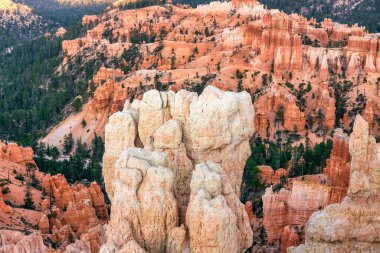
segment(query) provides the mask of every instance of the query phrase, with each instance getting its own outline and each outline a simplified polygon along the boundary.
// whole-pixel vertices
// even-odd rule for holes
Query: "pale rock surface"
[[[190,251],[187,238],[187,234],[186,229],[184,225],[179,226],[181,227],[177,227],[172,230],[169,234],[167,245],[167,252],[170,253],[190,253]]]
[[[90,243],[79,240],[76,240],[75,243],[71,244],[69,244],[64,252],[65,253],[91,253]]]
[[[212,86],[208,86],[199,97],[192,102],[190,106],[190,113],[187,122],[188,126],[184,129],[189,129],[190,143],[186,143],[189,148],[191,158],[197,163],[201,163],[205,161],[211,161],[220,165],[230,178],[233,189],[238,196],[240,196],[240,192],[243,170],[246,161],[251,153],[250,148],[249,141],[254,132],[254,121],[253,117],[254,113],[250,95],[246,92],[236,93],[222,91]]]
[[[114,174],[114,167],[115,163],[122,151],[126,148],[130,147],[134,147],[134,143],[136,138],[137,133],[137,129],[135,121],[130,113],[124,112],[118,112],[114,114],[110,117],[105,129],[105,152],[103,158],[103,175],[106,186],[106,190],[108,195],[111,200],[113,196],[113,187],[112,183]]]
[[[176,120],[169,120],[163,125],[159,128],[157,130],[154,135],[154,145],[155,149],[175,149],[179,148],[179,147],[182,142],[182,131],[180,122]]]
[[[251,151],[249,141],[254,132],[254,111],[249,93],[243,92],[239,93],[225,92],[213,86],[207,86],[201,95],[183,90],[176,93],[172,91],[166,92],[159,92],[155,90],[151,90],[144,94],[143,99],[138,107],[138,115],[135,110],[127,109],[111,116],[106,128],[105,154],[103,160],[103,171],[108,195],[112,200],[113,192],[112,180],[114,163],[123,149],[133,146],[136,139],[141,140],[145,149],[172,150],[173,152],[179,148],[182,139],[188,157],[196,164],[207,161],[211,161],[220,165],[230,178],[232,186],[236,194],[240,197],[240,192],[243,169]],[[134,132],[138,128],[138,135]],[[129,108],[128,102],[125,108]]]
[[[134,240],[140,245],[146,248],[150,252],[164,252],[168,234],[177,224],[178,219],[177,205],[173,193],[173,172],[169,169],[163,166],[167,163],[165,154],[154,152],[151,153],[137,148],[131,148],[125,150],[121,155],[115,166],[115,175],[113,183],[115,191],[112,201],[111,219],[107,231],[107,242],[112,244],[120,251],[126,242]]]
[[[180,220],[183,223],[185,220],[186,212],[190,197],[190,184],[193,168],[193,164],[191,160],[187,155],[186,150],[183,143],[180,148],[172,150],[165,150],[168,160],[168,167],[173,170],[174,178],[174,195],[176,198],[179,210]]]
[[[140,246],[137,242],[133,240],[134,241],[130,241],[117,253],[146,253],[146,251],[142,248]]]
[[[141,140],[144,145],[150,148],[152,147],[155,132],[167,121],[169,120],[170,114],[170,110],[168,102],[168,97],[166,93],[161,93],[156,90],[150,90],[144,94],[140,106],[139,110],[138,133]],[[172,92],[167,94],[173,94]]]
[[[191,182],[191,194],[190,201],[186,216],[186,224],[189,230],[190,244],[190,248],[191,252],[243,252],[251,246],[253,238],[252,232],[247,214],[243,205],[235,194],[228,177],[219,166],[213,163],[203,163],[197,165],[194,170]]]
[[[144,94],[141,102],[126,102],[123,112],[114,114],[106,128],[106,150],[103,160],[106,188],[112,202],[111,219],[107,229],[107,243],[102,246],[100,253],[119,252],[168,252],[172,253],[201,252],[242,252],[251,246],[253,237],[249,219],[244,206],[239,199],[245,161],[250,155],[249,141],[254,131],[253,108],[250,96],[245,92],[239,93],[225,92],[208,85],[201,95],[184,90],[177,92],[160,92],[152,90]],[[140,140],[144,148],[128,148],[132,146],[139,146]]]

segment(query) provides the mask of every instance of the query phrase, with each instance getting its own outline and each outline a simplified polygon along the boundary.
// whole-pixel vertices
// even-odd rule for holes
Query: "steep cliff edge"
[[[250,154],[249,141],[253,134],[253,109],[250,96],[245,92],[240,93],[224,92],[212,86],[207,86],[201,95],[183,90],[176,93],[152,90],[144,94],[142,101],[136,100],[131,104],[127,101],[123,111],[112,115],[106,127],[106,150],[103,160],[103,170],[107,191],[112,203],[111,219],[107,229],[107,242],[101,249],[101,253],[112,252],[173,252],[242,252],[251,246],[253,238],[248,216],[244,206],[239,199],[245,162]]]
[[[290,249],[290,252],[296,252],[303,249],[306,252],[376,252],[380,251],[378,221],[380,216],[379,209],[379,173],[380,169],[379,152],[379,146],[376,142],[374,137],[369,134],[369,128],[368,124],[361,116],[357,116],[354,124],[353,131],[350,137],[349,149],[351,156],[351,163],[350,167],[351,173],[348,194],[341,204],[335,204],[327,206],[325,210],[314,213],[309,220],[307,224],[305,245],[300,246],[298,249]]]

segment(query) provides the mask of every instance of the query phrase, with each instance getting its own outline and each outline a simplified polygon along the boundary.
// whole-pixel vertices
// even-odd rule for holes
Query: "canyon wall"
[[[103,160],[103,170],[107,192],[112,203],[111,218],[107,230],[107,242],[101,249],[101,253],[112,252],[179,252],[241,252],[251,247],[253,237],[248,216],[244,206],[239,199],[245,162],[250,154],[249,140],[253,134],[253,108],[250,96],[245,92],[239,93],[225,92],[208,85],[201,95],[183,90],[176,93],[152,90],[145,93],[141,101],[136,100],[131,103],[127,101],[123,111],[112,115],[106,127],[106,150]]]
[[[288,179],[290,183],[284,188],[275,193],[272,187],[267,188],[262,198],[263,202],[263,223],[267,236],[266,238],[269,243],[274,243],[281,242],[281,252],[285,253],[288,247],[300,244],[304,238],[304,228],[311,215],[315,212],[324,208],[330,204],[341,202],[347,193],[349,183],[350,171],[349,167],[351,158],[349,151],[349,137],[340,129],[336,129],[333,138],[333,146],[330,157],[327,161],[327,165],[322,174],[304,176],[304,177]],[[263,166],[259,166],[262,179],[273,179],[277,178],[273,172],[268,174],[272,168]],[[272,182],[273,185],[281,183],[279,179]],[[275,172],[283,173],[281,169]]]
[[[351,163],[350,167],[351,173],[347,197],[339,204],[333,204],[328,206],[322,211],[314,213],[310,218],[307,224],[305,245],[297,249],[290,249],[290,253],[302,249],[306,252],[376,252],[380,251],[378,221],[380,216],[379,209],[379,173],[380,169],[379,152],[379,144],[377,144],[375,138],[369,134],[369,127],[367,122],[358,114],[355,121],[353,131],[350,137],[349,151],[351,156]]]

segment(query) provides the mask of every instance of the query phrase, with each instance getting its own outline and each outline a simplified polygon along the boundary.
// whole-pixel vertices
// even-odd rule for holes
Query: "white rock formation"
[[[196,93],[183,90],[176,93],[172,92],[159,92],[155,90],[151,90],[144,94],[143,99],[140,103],[134,102],[130,105],[128,101],[124,110],[111,116],[106,128],[105,154],[103,159],[104,175],[108,195],[112,200],[113,192],[112,181],[114,164],[121,151],[128,147],[133,147],[135,140],[139,138],[147,150],[155,149],[160,150],[176,150],[180,143],[184,143],[188,155],[194,164],[211,161],[221,165],[222,169],[228,174],[235,192],[239,197],[241,185],[243,169],[246,161],[250,154],[249,141],[254,132],[254,112],[250,96],[247,92],[235,93],[222,91],[212,86],[208,86],[199,97]],[[139,131],[136,136],[136,127]]]
[[[112,202],[111,218],[107,231],[107,242],[101,249],[102,253],[119,252],[147,252],[151,253],[166,252],[173,253],[196,252],[244,252],[252,243],[252,232],[245,209],[239,200],[243,172],[246,160],[250,154],[249,140],[254,133],[253,118],[254,114],[251,98],[247,92],[237,93],[225,92],[209,85],[200,96],[195,93],[182,90],[176,93],[151,90],[144,94],[141,102],[126,103],[124,110],[112,115],[106,129],[106,150],[103,160],[103,171],[107,192]],[[145,149],[132,147],[141,142]]]
[[[116,162],[115,169],[115,175],[113,183],[114,190],[114,194],[112,202],[111,217],[107,231],[107,242],[115,245],[117,249],[122,249],[126,242],[134,240],[140,245],[145,248],[150,252],[164,252],[168,234],[178,223],[178,214],[176,201],[173,194],[173,174],[172,170],[165,167],[167,162],[166,157],[163,153],[145,151],[137,148],[129,148],[124,151]]]
[[[189,206],[187,210],[186,224],[189,230],[190,244],[191,252],[197,253],[206,252],[223,252],[228,253],[239,252],[243,252],[251,246],[253,238],[252,232],[244,206],[234,192],[228,177],[219,166],[213,163],[204,163],[196,165],[191,182],[191,194]]]
[[[105,183],[107,186],[106,191],[110,199],[113,195],[113,190],[112,181],[114,173],[114,166],[116,161],[123,150],[129,147],[134,147],[134,143],[136,138],[137,132],[137,128],[136,124],[131,112],[118,112],[112,115],[109,119],[109,121],[105,128],[105,152],[103,158],[103,174]]]

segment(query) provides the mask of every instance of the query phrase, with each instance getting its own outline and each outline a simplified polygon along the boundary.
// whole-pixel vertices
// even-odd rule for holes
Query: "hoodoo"
[[[208,85],[201,95],[183,90],[176,93],[152,90],[144,94],[142,101],[135,100],[131,104],[127,101],[123,111],[112,115],[106,129],[106,152],[104,156],[104,173],[106,180],[106,188],[112,203],[111,219],[107,231],[107,243],[102,248],[101,252],[127,252],[132,247],[140,252],[144,249],[150,252],[183,252],[187,250],[194,252],[242,252],[251,246],[253,237],[247,213],[239,199],[245,162],[250,154],[249,142],[254,130],[253,109],[250,96],[245,92],[239,93],[225,92]]]

